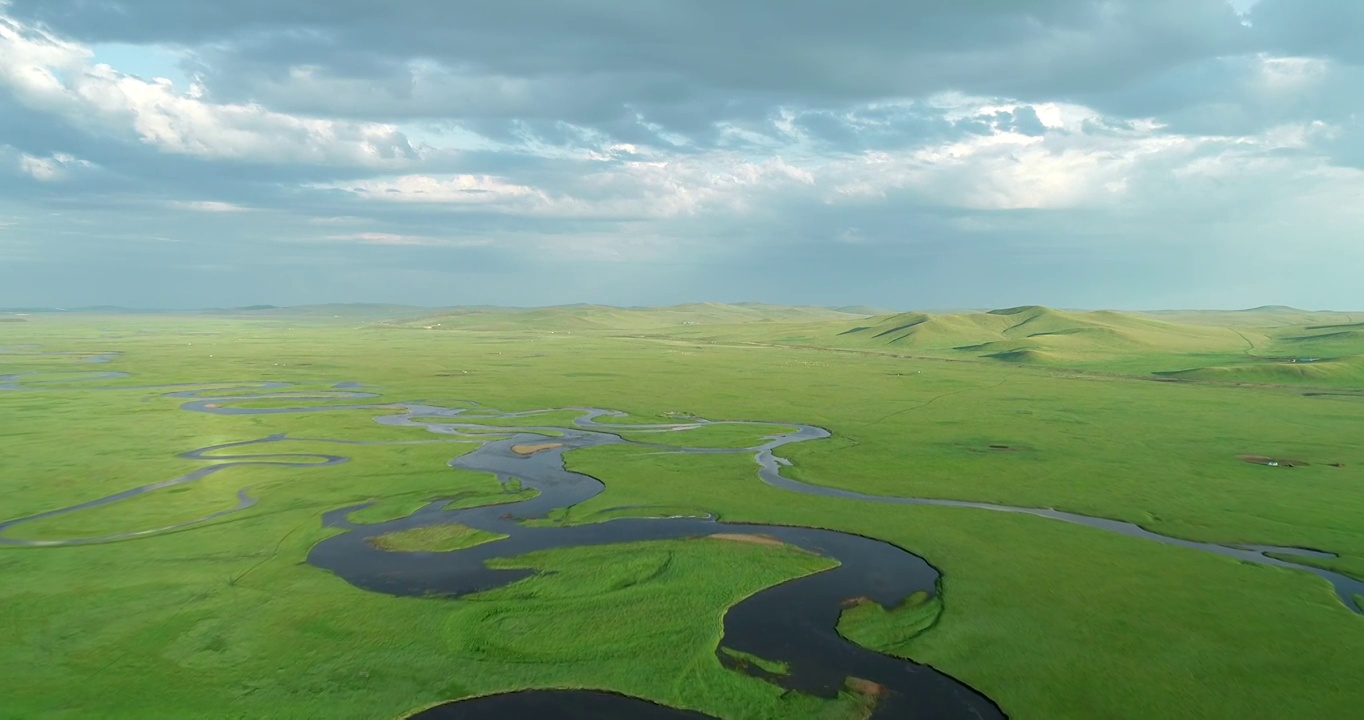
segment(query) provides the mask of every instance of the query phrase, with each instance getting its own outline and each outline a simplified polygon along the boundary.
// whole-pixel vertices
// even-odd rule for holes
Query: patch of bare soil
[[[755,534],[723,533],[719,533],[708,536],[712,538],[740,542],[744,542],[763,545],[774,546],[780,546],[784,544],[781,540],[771,536]]]
[[[877,707],[888,688],[879,683],[866,679],[854,677],[848,677],[845,683],[846,687],[858,697],[859,712],[855,716],[861,720],[865,720],[876,714]]]
[[[520,444],[514,445],[510,448],[514,453],[524,456],[529,456],[539,452],[556,448],[562,447],[564,443],[540,443],[538,444]]]
[[[884,694],[886,690],[885,686],[873,681],[855,677],[848,677],[846,684],[852,691],[870,698],[877,698]]]

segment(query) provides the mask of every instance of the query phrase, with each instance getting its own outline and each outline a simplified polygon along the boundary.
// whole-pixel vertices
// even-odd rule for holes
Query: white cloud
[[[61,172],[59,165],[54,160],[37,158],[25,154],[19,158],[19,168],[24,172],[37,180],[46,182],[59,179]]]
[[[1274,175],[1256,160],[1278,150],[1305,150],[1318,139],[1329,137],[1333,129],[1320,122],[1279,125],[1257,135],[1231,137],[1184,135],[1169,132],[1158,122],[1145,118],[1118,124],[1089,108],[1071,104],[1036,104],[1039,117],[1056,131],[1037,136],[1001,130],[895,151],[869,151],[850,156],[798,155],[755,158],[723,150],[671,156],[654,153],[655,159],[601,164],[600,169],[550,189],[512,178],[481,175],[411,175],[363,181],[340,187],[366,200],[389,203],[414,203],[544,217],[663,219],[722,212],[738,214],[763,211],[773,200],[794,196],[831,205],[889,202],[890,196],[908,194],[925,204],[982,211],[1111,207],[1141,200],[1140,193],[1151,192],[1170,201],[1161,185],[1171,181],[1200,183],[1228,172],[1256,174],[1267,182]],[[952,112],[964,118],[1020,107],[1021,103],[962,104]],[[1276,161],[1296,168],[1319,160],[1296,158]],[[1091,122],[1103,128],[1101,132],[1086,132]]]
[[[92,163],[63,153],[57,153],[48,157],[38,157],[21,152],[18,158],[18,168],[24,173],[41,182],[56,182],[66,179],[70,170],[77,168],[89,168],[94,167]]]
[[[150,81],[121,73],[108,65],[91,62],[93,55],[89,48],[17,22],[0,13],[0,89],[8,90],[24,107],[58,116],[92,134],[139,141],[165,152],[214,159],[249,160],[272,163],[303,163],[390,168],[406,166],[419,154],[395,126],[377,123],[357,123],[291,116],[251,104],[216,104],[202,100],[202,89],[191,87],[182,93],[169,79]]]
[[[415,203],[547,217],[599,218],[669,218],[718,209],[742,210],[750,205],[749,194],[787,185],[814,185],[816,176],[810,171],[777,157],[757,161],[728,153],[717,152],[695,156],[678,156],[667,159],[606,164],[601,170],[580,176],[571,186],[554,191],[489,175],[410,175],[362,181],[344,185],[328,184],[317,187],[344,190],[367,200],[397,203]]]
[[[836,234],[834,239],[841,243],[853,245],[863,244],[867,241],[865,237],[858,228],[853,227],[843,229]]]
[[[1052,209],[1083,206],[1109,202],[1126,191],[1128,174],[1153,157],[1184,153],[1200,142],[1196,139],[1162,134],[1153,123],[1136,123],[1133,128],[1092,135],[1084,132],[1085,123],[1103,119],[1098,112],[1076,105],[1047,104],[1035,107],[1044,124],[1062,132],[1033,135],[999,129],[987,134],[971,134],[901,150],[870,150],[853,157],[813,158],[801,170],[821,201],[831,204],[885,202],[892,193],[908,193],[929,204],[978,210]],[[950,119],[969,119],[1002,111],[1013,112],[1021,103],[984,104],[956,98],[938,99]]]
[[[356,233],[326,236],[326,239],[331,240],[369,244],[388,245],[415,245],[432,244],[433,238],[422,236],[375,232]]]
[[[454,238],[429,235],[386,232],[358,232],[324,236],[322,239],[336,242],[388,246],[431,246],[454,247],[478,247],[490,244],[489,240],[482,238]]]
[[[1258,59],[1259,78],[1265,87],[1271,91],[1298,90],[1307,85],[1313,84],[1324,78],[1328,70],[1330,63],[1326,59],[1259,54]]]
[[[408,175],[362,181],[346,185],[326,184],[317,187],[346,190],[362,198],[399,202],[431,203],[448,205],[507,206],[517,202],[524,208],[549,200],[543,192],[524,185],[519,185],[495,176],[464,174],[444,175]]]
[[[308,219],[309,224],[322,225],[348,225],[366,221],[364,217],[348,216],[327,216],[313,217]]]
[[[217,213],[232,213],[249,211],[251,208],[231,203],[218,201],[175,201],[170,203],[171,206],[200,212]]]

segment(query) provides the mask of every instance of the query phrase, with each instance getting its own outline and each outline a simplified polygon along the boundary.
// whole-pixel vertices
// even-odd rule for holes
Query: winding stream
[[[727,523],[708,518],[625,518],[585,525],[527,526],[522,522],[582,502],[605,489],[598,479],[564,469],[563,452],[590,446],[628,442],[611,433],[589,430],[564,430],[558,446],[522,456],[511,448],[544,440],[543,436],[519,431],[508,438],[489,442],[449,462],[452,467],[495,474],[539,491],[536,497],[513,504],[444,510],[445,501],[434,502],[407,517],[385,523],[356,525],[345,518],[368,504],[342,508],[323,515],[324,525],[349,530],[315,545],[307,561],[367,590],[405,596],[462,596],[510,584],[535,574],[530,569],[492,569],[485,562],[547,549],[701,537],[723,533],[767,536],[839,562],[837,567],[770,587],[743,600],[725,612],[723,637],[715,657],[725,665],[792,690],[828,698],[836,697],[850,677],[871,681],[882,687],[872,718],[1004,718],[1003,714],[990,700],[941,672],[906,660],[883,655],[849,642],[835,630],[845,600],[862,596],[892,609],[916,592],[935,593],[938,574],[925,560],[891,544],[856,535],[812,528]],[[378,535],[450,522],[509,537],[449,553],[395,553],[377,549],[368,541]],[[779,676],[733,660],[725,648],[788,664],[789,672]],[[628,717],[669,717],[665,710],[640,705]],[[520,717],[504,704],[525,701],[503,699],[496,713],[478,717]],[[415,717],[451,717],[440,708]]]
[[[1131,523],[1056,510],[940,499],[875,496],[797,481],[781,474],[788,462],[775,454],[783,445],[830,437],[828,430],[803,424],[749,448],[687,448],[628,440],[617,433],[671,433],[713,424],[774,424],[694,419],[674,423],[628,424],[600,422],[601,418],[623,414],[596,408],[565,408],[517,413],[496,413],[469,402],[466,407],[357,402],[375,397],[358,382],[339,383],[325,391],[293,391],[290,384],[269,382],[99,387],[105,390],[166,390],[187,411],[229,415],[285,414],[347,409],[376,411],[378,424],[423,429],[444,439],[404,441],[351,441],[278,435],[191,450],[181,457],[214,463],[184,475],[59,509],[0,522],[0,545],[27,546],[73,545],[129,539],[184,529],[248,508],[255,502],[243,487],[235,507],[167,527],[96,538],[25,540],[3,534],[25,523],[116,502],[175,485],[193,482],[228,468],[251,465],[314,467],[346,463],[346,456],[316,453],[270,453],[268,444],[292,439],[338,444],[478,443],[478,448],[449,462],[452,467],[495,474],[504,483],[514,479],[539,494],[516,503],[450,510],[437,501],[404,518],[377,524],[352,524],[346,517],[369,504],[336,509],[323,515],[323,524],[346,531],[320,542],[309,553],[308,562],[366,590],[404,596],[462,596],[511,584],[535,574],[531,569],[490,569],[485,562],[547,549],[737,534],[765,536],[838,561],[837,567],[764,589],[728,609],[716,659],[726,666],[794,691],[832,698],[853,678],[872,682],[877,695],[872,717],[1003,718],[1005,713],[979,692],[932,668],[878,653],[850,642],[836,632],[837,621],[848,599],[864,596],[889,610],[916,592],[935,594],[939,573],[923,559],[884,541],[823,529],[719,522],[713,518],[625,518],[585,525],[527,525],[523,522],[585,501],[605,489],[599,479],[566,470],[563,455],[570,450],[608,444],[629,444],[680,453],[745,453],[754,456],[761,481],[788,491],[865,502],[942,506],[1027,514],[1257,563],[1306,571],[1331,583],[1344,606],[1364,615],[1355,596],[1364,594],[1364,581],[1275,556],[1335,557],[1331,553],[1286,547],[1205,543],[1161,535]],[[539,718],[552,706],[558,718],[630,716],[647,720],[701,718],[706,716],[602,691],[543,690],[517,692],[452,702],[417,713],[414,718]],[[377,536],[411,528],[456,523],[507,537],[456,551],[433,553],[383,551],[369,541]],[[510,427],[483,423],[565,410],[577,412],[572,427]],[[40,373],[0,375],[0,390],[46,390],[75,380],[42,380]],[[788,672],[778,675],[737,660],[727,649],[787,664]],[[288,400],[288,407],[239,407],[234,402]],[[544,443],[552,432],[554,445],[526,455],[512,446]],[[127,374],[90,372],[83,381],[125,378]],[[353,404],[306,405],[337,400],[356,400]]]

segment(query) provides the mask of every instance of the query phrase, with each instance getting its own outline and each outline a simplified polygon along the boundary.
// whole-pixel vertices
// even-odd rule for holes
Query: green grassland
[[[943,606],[941,596],[930,597],[925,593],[919,592],[907,599],[899,608],[886,609],[872,602],[858,602],[850,606],[840,618],[839,630],[842,635],[864,646],[879,648],[886,652],[908,657],[913,654],[910,644],[916,636],[931,628],[940,617]]]
[[[204,525],[142,539],[75,547],[0,547],[0,717],[394,718],[449,698],[537,686],[611,689],[729,718],[858,718],[860,698],[817,701],[722,668],[714,656],[725,608],[761,588],[826,567],[824,560],[792,549],[704,539],[549,551],[507,562],[553,572],[462,600],[395,598],[362,591],[303,562],[326,510],[373,501],[350,519],[378,523],[438,500],[464,506],[519,500],[529,493],[445,464],[475,443],[343,445],[318,440],[436,440],[420,429],[377,426],[365,410],[221,417],[178,410],[182,401],[136,385],[213,381],[290,381],[311,392],[351,379],[373,385],[374,403],[471,401],[502,411],[591,406],[622,410],[625,435],[651,443],[745,446],[798,421],[830,429],[833,438],[781,448],[793,478],[872,494],[982,500],[1129,520],[1164,534],[1205,541],[1311,547],[1341,555],[1313,563],[1364,576],[1364,554],[1364,315],[1266,308],[1240,313],[1098,313],[1029,308],[937,315],[713,307],[655,312],[588,307],[427,315],[404,311],[110,315],[36,314],[0,329],[0,347],[39,342],[45,350],[123,353],[105,365],[23,351],[0,353],[0,373],[129,371],[129,379],[51,385],[42,391],[0,392],[0,522],[178,476],[240,453],[326,453],[352,458],[333,467],[240,466],[122,502],[11,527],[3,538],[83,538],[158,528],[230,507],[246,485],[258,504]],[[847,638],[939,668],[984,691],[1016,719],[1354,717],[1364,670],[1364,618],[1350,613],[1317,577],[1028,516],[956,508],[884,505],[795,494],[760,483],[751,455],[681,455],[652,448],[605,446],[567,452],[568,467],[603,479],[605,492],[554,517],[569,524],[613,517],[716,513],[722,520],[819,526],[881,538],[922,555],[943,572],[940,597],[890,611],[853,604],[839,626]],[[671,433],[629,432],[629,423],[661,422],[669,412],[774,424],[713,426]],[[278,434],[291,439],[185,458],[180,452]],[[568,427],[575,412],[528,415],[506,425]],[[1239,454],[1290,458],[1311,464],[1287,469],[1245,463]]]
[[[380,535],[372,539],[372,544],[384,550],[403,552],[444,552],[462,549],[505,538],[506,535],[482,531],[453,523],[421,527]]]

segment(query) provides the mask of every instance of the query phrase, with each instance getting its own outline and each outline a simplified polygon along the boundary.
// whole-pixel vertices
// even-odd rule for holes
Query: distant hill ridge
[[[756,323],[783,323],[850,320],[865,316],[824,307],[775,305],[760,303],[739,303],[731,304],[700,302],[660,307],[623,307],[583,304],[528,308],[451,308],[427,313],[398,324],[433,329],[491,331],[539,330],[558,331],[631,331],[695,325],[722,325]]]
[[[993,309],[887,312],[864,306],[797,306],[750,302],[732,303],[696,302],[660,307],[625,307],[583,303],[541,307],[461,306],[442,308],[373,303],[332,304],[286,307],[267,305],[179,312],[183,315],[239,319],[260,318],[282,323],[306,320],[366,325],[377,330],[452,331],[518,334],[586,334],[661,338],[695,342],[792,345],[1070,368],[1150,367],[1180,378],[1211,378],[1253,382],[1292,378],[1364,379],[1364,313],[1309,311],[1274,305],[1232,311],[1171,311],[1131,312],[1060,309],[1031,304]],[[102,307],[65,310],[11,310],[9,318],[41,321],[43,312],[81,313],[157,312]]]
[[[1231,331],[1188,326],[1134,314],[1109,311],[1062,311],[1040,306],[1020,306],[977,313],[934,315],[919,312],[895,314],[871,319],[877,322],[847,329],[838,334],[840,345],[863,346],[905,346],[921,350],[950,351],[1014,362],[1060,362],[1074,356],[1127,353],[1146,347],[1190,350],[1207,346],[1234,347],[1238,337]]]
[[[284,306],[265,304],[227,307],[173,308],[158,308],[105,305],[61,307],[45,306],[0,307],[0,313],[30,313],[53,312],[88,313],[220,313],[243,312],[317,313],[327,311],[366,312],[370,311],[381,312],[390,310],[434,312],[464,310],[509,311],[586,308],[636,310],[654,310],[709,307],[714,308],[802,308],[865,316],[878,316],[894,314],[901,311],[865,305],[818,306],[812,305],[791,305],[747,301],[730,303],[700,301],[675,305],[655,306],[619,306],[591,303],[576,303],[540,306],[479,305],[425,306],[389,303],[330,303]],[[1334,314],[1346,311],[1304,310],[1284,305],[1264,305],[1250,308],[1230,310],[1209,310],[1183,309],[1128,311],[1132,314],[1201,314],[1214,315],[1238,313]],[[922,311],[934,315],[984,313],[1005,315],[1043,310],[1063,311],[1038,305],[1025,305],[1016,307],[993,309],[933,309]],[[1083,310],[1067,310],[1063,312],[1087,312]]]
[[[733,326],[727,329],[702,327],[668,331],[674,337],[700,340],[806,346],[1063,368],[1158,372],[1172,379],[1212,379],[1237,382],[1332,381],[1364,380],[1364,314],[1297,310],[1125,312],[1106,310],[1059,310],[1034,304],[989,310],[942,312],[902,312],[842,321]]]

